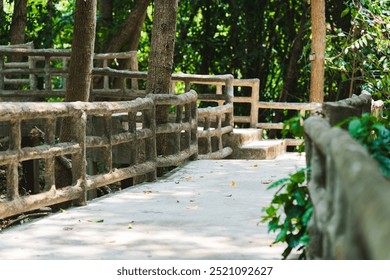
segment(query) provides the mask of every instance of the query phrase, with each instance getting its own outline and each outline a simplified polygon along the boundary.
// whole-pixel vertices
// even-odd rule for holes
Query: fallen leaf
[[[231,183],[231,187],[235,187],[236,184],[235,181],[232,181]]]
[[[269,184],[273,182],[272,180],[264,180],[260,182],[263,184]]]
[[[90,219],[86,221],[89,221],[87,222],[99,223],[103,223],[104,221],[104,219]]]
[[[133,227],[131,223],[129,224],[128,225],[128,229],[133,229]]]
[[[200,178],[204,178],[204,176],[200,176]]]
[[[258,164],[253,164],[255,165],[251,165],[250,167],[258,167]]]
[[[151,191],[143,191],[144,194],[151,194],[153,192]]]
[[[73,230],[73,228],[71,227],[64,227],[63,230],[68,231]]]
[[[192,176],[187,176],[189,177],[185,177],[186,180],[192,180]]]

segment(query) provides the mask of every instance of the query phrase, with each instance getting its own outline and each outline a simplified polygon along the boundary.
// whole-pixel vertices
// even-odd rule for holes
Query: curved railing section
[[[311,169],[311,177],[308,186],[314,209],[309,228],[309,240],[308,253],[310,258],[327,259],[390,259],[390,246],[388,240],[390,233],[390,228],[387,222],[390,214],[389,202],[390,198],[390,181],[383,176],[376,161],[372,159],[365,148],[341,128],[331,126],[351,116],[357,116],[370,111],[372,107],[371,96],[364,94],[357,97],[337,102],[324,103],[323,118],[316,116],[309,117],[304,123],[306,156],[307,164]]]
[[[0,152],[0,169],[6,176],[6,194],[0,196],[0,219],[43,207],[72,200],[78,204],[86,204],[87,192],[112,184],[121,184],[124,180],[133,179],[135,184],[146,180],[151,181],[155,179],[158,167],[176,166],[189,159],[197,159],[197,94],[193,90],[181,95],[152,95],[130,101],[112,102],[84,102],[62,103],[27,102],[0,102],[0,120],[3,148]],[[34,179],[27,185],[39,184],[28,190],[22,189],[20,180],[24,180],[25,170],[21,166],[28,162],[35,162],[38,169],[39,178]],[[156,126],[155,107],[163,105],[171,107],[173,121]],[[166,134],[171,141],[169,145],[171,153],[167,155],[158,155],[156,148],[156,140],[160,134]],[[58,137],[62,118],[69,120],[72,126],[72,135],[69,142],[60,142]],[[58,165],[63,166],[72,178],[72,183],[60,187],[60,177],[56,178]],[[23,146],[24,134],[29,131],[30,135],[39,132],[37,137],[41,139],[32,147]]]

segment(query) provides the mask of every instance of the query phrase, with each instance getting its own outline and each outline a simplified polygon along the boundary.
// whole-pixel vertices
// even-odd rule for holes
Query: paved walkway
[[[265,190],[270,183],[304,166],[304,157],[296,154],[285,154],[277,159],[264,161],[256,160],[228,160],[191,162],[173,172],[168,176],[156,182],[143,184],[138,187],[122,191],[90,202],[87,206],[75,208],[33,222],[8,229],[0,233],[0,259],[137,259],[141,260],[156,259],[279,259],[284,246],[270,246],[274,235],[267,234],[267,225],[258,223],[262,214],[261,209],[268,204],[274,192]]]

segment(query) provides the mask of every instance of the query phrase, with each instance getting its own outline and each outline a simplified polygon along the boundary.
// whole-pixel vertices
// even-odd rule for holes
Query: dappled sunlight
[[[265,190],[269,184],[295,170],[294,165],[303,166],[304,160],[289,159],[272,161],[246,160],[195,161],[177,169],[168,177],[153,183],[144,183],[137,187],[121,191],[92,201],[86,206],[74,208],[39,220],[3,231],[0,235],[0,258],[5,259],[279,259],[284,246],[270,246],[275,236],[268,233],[266,224],[260,224],[262,207],[266,206],[272,198],[274,192]]]

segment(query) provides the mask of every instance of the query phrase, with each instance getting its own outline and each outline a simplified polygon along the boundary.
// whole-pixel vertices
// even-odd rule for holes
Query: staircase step
[[[233,129],[233,132],[224,136],[223,140],[226,145],[235,148],[247,143],[250,143],[256,141],[260,141],[262,138],[262,130],[260,129],[251,128],[247,129]]]
[[[262,159],[267,160],[274,159],[278,156],[286,152],[286,146],[285,141],[281,140],[264,140],[260,141],[253,141],[249,143],[246,143],[234,149],[233,152],[229,158],[234,159]]]

